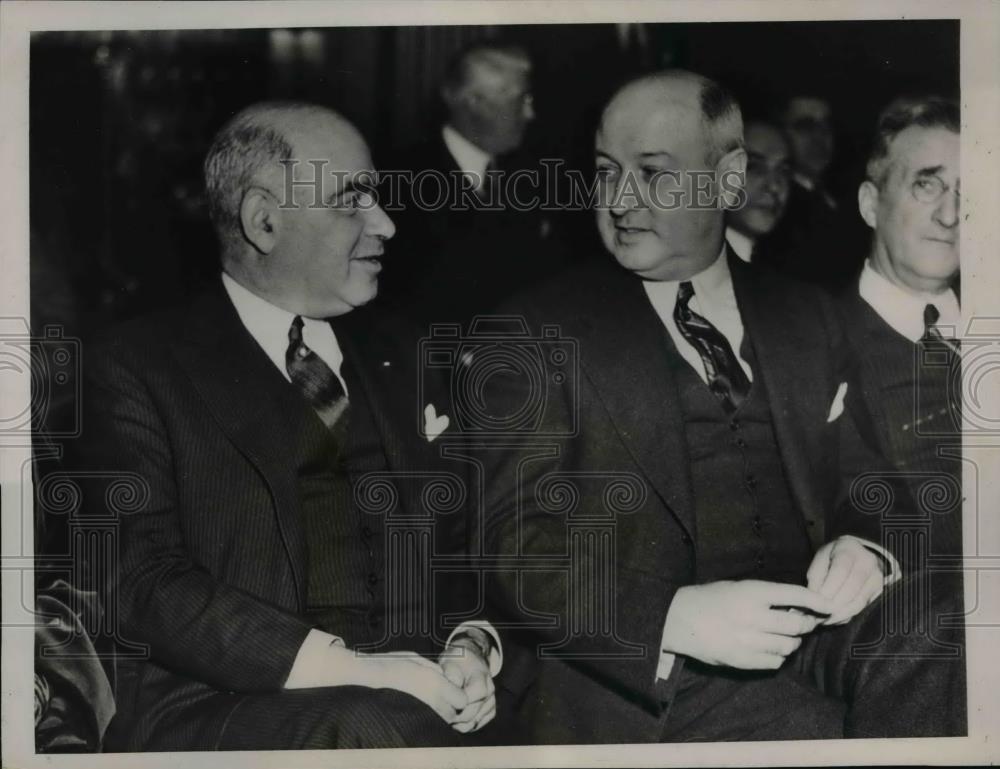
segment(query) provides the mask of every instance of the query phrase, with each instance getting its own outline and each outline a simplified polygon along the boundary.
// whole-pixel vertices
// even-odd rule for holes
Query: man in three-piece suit
[[[461,552],[464,487],[461,472],[440,458],[435,441],[448,424],[443,391],[426,390],[422,415],[411,413],[417,386],[414,364],[416,341],[402,326],[363,308],[376,294],[384,247],[395,226],[371,197],[374,172],[366,143],[353,126],[332,111],[304,104],[266,103],[245,108],[218,133],[205,161],[208,199],[221,244],[222,279],[188,307],[130,323],[87,352],[85,403],[88,419],[80,454],[85,466],[139,478],[145,490],[140,510],[117,518],[119,558],[109,588],[121,638],[148,646],[148,659],[119,659],[116,720],[107,739],[111,750],[250,749],[447,745],[490,720],[494,706],[492,676],[500,667],[499,643],[488,623],[445,622],[467,608],[426,571],[428,555]],[[88,490],[88,513],[104,520],[110,490]]]
[[[936,649],[939,639],[884,634],[879,609],[911,583],[894,554],[881,546],[882,530],[910,505],[904,490],[887,478],[853,380],[853,365],[835,308],[822,292],[742,262],[723,243],[723,210],[700,195],[737,202],[731,176],[743,172],[742,123],[738,106],[718,84],[676,69],[624,85],[606,107],[597,135],[598,228],[611,257],[538,288],[507,309],[526,318],[532,331],[551,323],[578,346],[579,359],[550,364],[538,437],[493,452],[493,493],[480,534],[487,552],[522,564],[497,573],[488,586],[496,618],[509,624],[500,707],[518,714],[504,725],[520,742],[632,742],[959,734],[965,730],[962,668],[943,658],[915,659],[913,650]],[[513,375],[483,395],[495,404],[497,419],[518,413],[540,387]],[[887,486],[891,502],[882,510],[873,491]],[[604,523],[602,533],[585,534],[582,526]]]
[[[498,41],[481,41],[458,51],[449,67],[440,93],[448,116],[427,141],[404,150],[388,164],[400,177],[397,183],[388,183],[384,194],[398,223],[398,258],[390,256],[385,299],[424,326],[434,322],[468,323],[475,315],[487,313],[519,290],[561,269],[564,258],[552,233],[550,215],[540,210],[538,194],[542,169],[524,148],[526,130],[535,116],[531,86],[532,62],[523,48]]]
[[[840,301],[847,332],[862,364],[859,372],[862,396],[875,420],[880,449],[906,477],[914,498],[920,503],[929,535],[927,554],[961,556],[961,421],[959,324],[962,316],[954,287],[959,271],[960,114],[956,102],[938,97],[897,99],[879,117],[874,145],[858,198],[861,215],[873,232],[870,252],[858,282]]]

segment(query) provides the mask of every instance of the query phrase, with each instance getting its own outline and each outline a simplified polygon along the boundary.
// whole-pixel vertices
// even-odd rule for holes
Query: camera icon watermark
[[[16,379],[30,377],[30,396],[27,404],[14,398],[6,400],[0,414],[0,435],[22,437],[34,434],[55,438],[67,438],[79,435],[81,424],[79,413],[79,400],[81,381],[80,340],[65,335],[60,326],[46,326],[40,334],[33,335],[26,320],[22,318],[0,318],[0,375],[16,385]],[[4,387],[8,393],[13,389]]]
[[[524,319],[516,316],[479,316],[473,320],[468,334],[463,334],[458,324],[434,324],[430,336],[419,342],[420,379],[419,404],[432,400],[436,381],[445,378],[454,412],[448,437],[504,438],[540,438],[573,436],[578,430],[578,404],[579,361],[577,340],[561,336],[559,326],[543,325],[538,335],[532,335]],[[569,412],[560,419],[549,419],[550,411],[558,403]]]

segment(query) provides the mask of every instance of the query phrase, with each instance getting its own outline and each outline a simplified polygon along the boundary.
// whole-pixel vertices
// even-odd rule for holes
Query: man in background
[[[959,274],[960,186],[960,114],[955,101],[933,97],[896,99],[879,115],[875,139],[858,195],[860,215],[872,231],[871,246],[859,280],[841,304],[850,338],[861,360],[862,395],[875,419],[882,451],[906,477],[929,531],[928,554],[961,556],[961,469],[960,306],[954,287]]]
[[[395,258],[387,275],[386,298],[426,327],[431,322],[467,322],[478,314],[485,314],[519,289],[559,269],[561,260],[551,235],[551,222],[539,208],[540,167],[525,149],[525,135],[535,115],[531,84],[532,61],[521,47],[487,40],[461,50],[450,63],[441,91],[447,117],[428,140],[389,163],[393,171],[410,174],[386,193],[391,212],[402,206],[396,217],[399,232]]]
[[[745,261],[766,262],[767,237],[781,221],[788,201],[791,175],[791,162],[789,144],[779,128],[762,120],[747,123],[744,133],[747,158],[745,190],[747,199],[745,205],[727,213],[726,240],[738,257]]]
[[[832,190],[830,182],[832,164],[835,158],[835,134],[832,108],[828,100],[814,93],[802,93],[787,99],[777,114],[778,121],[785,132],[791,149],[793,166],[792,181],[787,209],[783,221],[770,238],[769,261],[777,269],[796,278],[818,285],[835,294],[840,292],[857,276],[860,265],[857,255],[857,229],[853,217],[846,214],[845,207]]]

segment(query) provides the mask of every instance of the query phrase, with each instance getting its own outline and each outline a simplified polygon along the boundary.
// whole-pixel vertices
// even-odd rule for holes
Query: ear
[[[739,208],[744,203],[745,191],[745,178],[747,163],[747,154],[744,148],[734,148],[721,157],[716,166],[717,180],[725,209]]]
[[[275,246],[280,225],[280,214],[276,200],[272,194],[261,187],[252,187],[244,194],[240,208],[240,223],[245,238],[262,254],[269,254]]]
[[[879,199],[879,191],[875,184],[869,180],[865,180],[860,184],[858,192],[858,204],[860,215],[868,226],[873,230],[876,228]]]

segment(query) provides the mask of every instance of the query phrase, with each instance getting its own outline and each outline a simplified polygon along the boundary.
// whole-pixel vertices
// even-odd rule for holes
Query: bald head
[[[240,208],[245,192],[257,186],[272,190],[276,194],[283,188],[283,162],[299,160],[295,176],[310,178],[312,171],[306,160],[328,157],[331,142],[349,151],[365,145],[363,137],[350,123],[336,112],[317,105],[289,102],[264,102],[249,106],[238,113],[218,132],[206,156],[204,170],[209,212],[225,253],[242,240],[240,229]]]
[[[742,149],[742,123],[738,106],[725,90],[708,79],[686,71],[670,70],[634,80],[618,91],[604,110],[595,143],[599,198],[595,209],[599,230],[608,251],[626,268],[647,280],[685,280],[711,265],[722,251],[725,208],[737,204],[747,157]]]
[[[601,127],[648,121],[670,122],[684,132],[680,139],[684,141],[700,141],[704,146],[704,162],[713,166],[724,154],[742,146],[743,142],[741,113],[738,104],[729,92],[710,79],[696,73],[674,69],[651,74],[632,81],[620,89],[607,105],[602,116]]]

